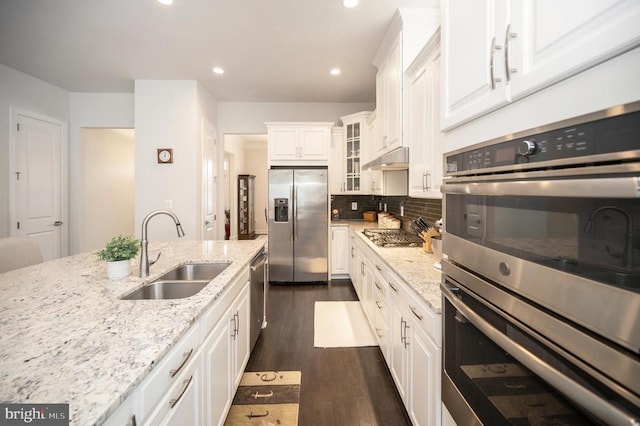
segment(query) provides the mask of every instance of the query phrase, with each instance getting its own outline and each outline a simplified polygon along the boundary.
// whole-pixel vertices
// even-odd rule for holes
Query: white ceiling
[[[362,0],[357,8],[345,9],[339,0],[175,0],[172,6],[161,5],[155,0],[0,0],[0,63],[72,92],[133,92],[134,79],[180,79],[199,80],[219,101],[288,102],[375,102],[375,68],[371,63],[396,9],[400,7],[439,7],[440,0]],[[211,72],[214,66],[224,67],[226,73],[220,77]],[[335,77],[328,74],[332,67],[342,68],[342,75]]]

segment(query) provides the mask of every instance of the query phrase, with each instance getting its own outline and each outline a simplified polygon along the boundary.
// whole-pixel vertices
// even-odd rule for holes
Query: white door
[[[215,201],[217,192],[217,169],[216,154],[217,144],[216,129],[212,123],[205,119],[202,119],[202,147],[203,151],[202,162],[203,171],[202,182],[203,191],[202,198],[203,219],[202,236],[202,240],[212,240],[216,239],[216,205]]]
[[[62,202],[63,197],[62,180],[62,124],[49,122],[19,113],[16,116],[14,155],[14,163],[12,168],[13,196],[11,201],[13,214],[11,228],[11,236],[34,238],[38,243],[45,261],[62,257],[63,245],[62,233],[64,228]]]

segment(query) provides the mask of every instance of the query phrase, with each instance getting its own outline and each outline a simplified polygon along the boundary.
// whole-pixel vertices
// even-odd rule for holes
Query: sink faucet
[[[139,277],[147,277],[149,274],[149,266],[154,264],[159,258],[161,253],[159,253],[155,260],[149,262],[148,255],[147,226],[150,219],[156,215],[163,214],[170,216],[176,225],[177,233],[178,237],[183,237],[185,234],[178,218],[173,212],[166,210],[156,210],[148,214],[143,220],[142,225],[141,248],[141,252],[139,273]]]
[[[623,214],[626,218],[627,222],[627,226],[625,250],[624,257],[625,255],[625,263],[623,267],[631,269],[634,263],[633,258],[633,222],[631,214],[625,209],[615,206],[602,206],[593,211],[585,226],[584,231],[586,233],[590,231],[595,216],[600,212],[606,210],[614,210]]]

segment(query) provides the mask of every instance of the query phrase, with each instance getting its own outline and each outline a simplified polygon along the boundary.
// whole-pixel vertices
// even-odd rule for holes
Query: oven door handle
[[[483,333],[525,366],[554,387],[565,396],[590,412],[608,424],[623,424],[635,426],[640,425],[640,420],[602,398],[561,373],[537,357],[525,348],[504,335],[465,304],[454,293],[455,289],[445,283],[441,285],[442,293],[452,305],[470,322]]]
[[[587,198],[622,198],[629,199],[640,198],[640,177],[612,177],[608,178],[536,180],[527,181],[447,183],[442,186],[442,192],[448,194],[460,194],[494,196],[533,196]]]

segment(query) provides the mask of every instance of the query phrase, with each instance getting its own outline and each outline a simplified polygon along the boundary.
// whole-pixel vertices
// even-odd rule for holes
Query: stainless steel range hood
[[[409,149],[405,147],[401,147],[384,154],[362,166],[364,170],[407,170],[409,166]]]

